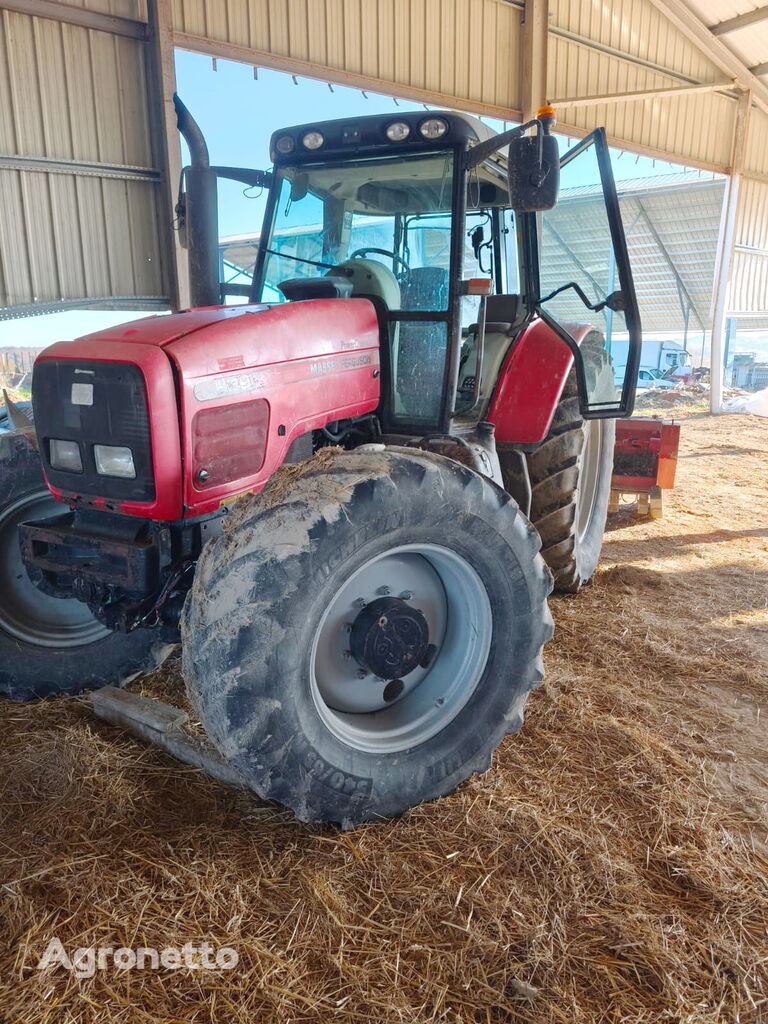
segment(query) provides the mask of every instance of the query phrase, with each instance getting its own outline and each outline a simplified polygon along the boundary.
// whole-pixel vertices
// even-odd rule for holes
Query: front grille
[[[46,474],[50,484],[66,494],[123,501],[147,502],[155,499],[148,410],[145,384],[139,368],[129,364],[93,361],[65,360],[43,360],[35,366],[33,381],[33,403],[36,429]],[[130,447],[137,476],[133,479],[109,477],[97,473],[93,449],[94,444]],[[50,439],[74,441],[79,443],[83,472],[63,471],[50,465]]]

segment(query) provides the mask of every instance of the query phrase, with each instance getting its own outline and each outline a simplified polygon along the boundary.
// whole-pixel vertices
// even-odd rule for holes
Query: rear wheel
[[[285,487],[280,473],[263,495],[237,511],[227,533],[204,549],[182,619],[184,677],[207,733],[258,794],[287,804],[300,819],[353,823],[377,817],[398,815],[415,804],[449,793],[473,772],[485,770],[503,735],[520,729],[527,692],[541,679],[541,648],[553,631],[546,602],[552,579],[538,553],[539,539],[510,497],[469,469],[435,454],[390,451],[337,454],[308,463]]]
[[[60,693],[75,693],[109,684],[117,684],[128,676],[154,665],[150,650],[153,637],[145,632],[127,635],[114,634],[99,623],[84,604],[74,599],[60,599],[42,593],[29,579],[20,555],[18,527],[21,523],[41,519],[62,512],[62,506],[53,499],[44,482],[38,454],[22,434],[12,433],[0,435],[0,693],[18,701]]]
[[[580,415],[576,373],[572,370],[566,382],[547,437],[537,450],[526,457],[531,487],[531,520],[541,536],[543,556],[554,576],[556,591],[575,592],[592,577],[600,557],[610,496],[616,421],[612,419],[586,420]],[[615,394],[612,365],[598,334],[588,339],[582,349],[592,397],[601,394],[609,401]]]

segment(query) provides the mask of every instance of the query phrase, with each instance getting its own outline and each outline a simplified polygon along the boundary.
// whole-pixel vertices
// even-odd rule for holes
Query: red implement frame
[[[629,418],[617,420],[610,510],[616,511],[621,493],[638,495],[638,511],[656,518],[662,515],[662,490],[671,489],[674,485],[678,454],[680,433],[680,425],[670,421],[651,418]]]

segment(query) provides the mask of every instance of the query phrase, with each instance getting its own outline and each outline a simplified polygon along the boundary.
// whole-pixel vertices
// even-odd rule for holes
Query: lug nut
[[[399,597],[403,600],[409,600],[413,597],[412,592],[406,590],[400,593]]]
[[[391,594],[391,589],[387,586],[381,586],[377,591],[377,593],[383,596],[387,596]]]
[[[343,651],[343,656],[345,659],[349,659],[353,657],[353,654],[351,650],[348,649]]]
[[[363,670],[364,669],[359,669],[357,673],[357,678],[362,680],[366,678],[368,673]]]

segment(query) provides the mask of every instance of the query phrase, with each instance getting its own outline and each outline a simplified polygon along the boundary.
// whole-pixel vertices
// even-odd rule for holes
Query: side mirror
[[[508,180],[510,207],[517,213],[527,213],[548,210],[556,205],[559,191],[560,167],[557,140],[551,135],[540,130],[536,137],[519,136],[510,140],[508,155]]]

